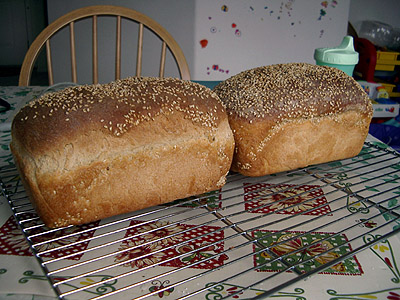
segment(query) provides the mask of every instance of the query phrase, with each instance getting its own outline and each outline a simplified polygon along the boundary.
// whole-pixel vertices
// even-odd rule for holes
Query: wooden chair
[[[185,80],[190,80],[190,74],[187,62],[181,49],[177,43],[169,33],[159,24],[145,15],[130,8],[106,5],[86,7],[72,11],[54,21],[41,32],[34,41],[29,48],[22,65],[19,80],[19,86],[28,86],[30,83],[31,76],[35,63],[40,52],[45,44],[49,84],[54,85],[53,74],[53,68],[50,41],[53,35],[65,27],[69,25],[69,31],[71,59],[71,72],[72,82],[77,83],[77,67],[75,37],[75,22],[85,18],[92,18],[92,71],[93,83],[98,83],[99,79],[98,72],[98,27],[97,25],[99,16],[116,16],[116,43],[115,66],[115,79],[119,79],[121,75],[121,18],[132,20],[138,24],[138,35],[136,65],[136,76],[141,76],[142,70],[143,36],[143,32],[144,28],[148,28],[161,39],[161,54],[159,72],[158,77],[164,77],[167,47],[168,47],[177,65],[181,78]]]

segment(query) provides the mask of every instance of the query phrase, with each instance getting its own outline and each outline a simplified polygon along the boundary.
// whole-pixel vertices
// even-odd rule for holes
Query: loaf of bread
[[[133,77],[102,85],[88,85],[71,87],[59,92],[44,95],[21,109],[13,120],[11,150],[24,185],[33,205],[46,226],[53,227],[81,224],[199,194],[218,189],[223,186],[232,161],[234,141],[225,110],[218,97],[210,89],[195,83],[169,78]]]
[[[287,63],[255,68],[238,74],[220,83],[214,89],[226,106],[230,125],[235,137],[235,149],[232,170],[248,176],[257,176],[290,170],[315,164],[348,158],[357,155],[360,151],[367,135],[372,115],[372,106],[367,95],[354,79],[336,68],[300,63]]]

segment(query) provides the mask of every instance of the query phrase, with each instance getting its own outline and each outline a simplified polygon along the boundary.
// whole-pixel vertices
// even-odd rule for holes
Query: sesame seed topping
[[[164,116],[176,113],[183,113],[185,118],[200,126],[216,128],[221,120],[221,116],[226,113],[224,107],[218,96],[208,88],[199,84],[174,78],[140,77],[131,77],[106,84],[85,85],[69,87],[61,91],[46,94],[30,103],[19,112],[18,122],[40,122],[34,118],[47,119],[51,124],[47,128],[55,132],[57,128],[63,131],[79,130],[83,126],[87,126],[108,132],[116,136],[120,136],[142,122],[154,121],[160,115]]]
[[[246,119],[251,123],[258,119],[273,119],[282,122],[299,118],[312,118],[318,116],[326,116],[352,109],[361,109],[368,114],[372,114],[371,104],[366,94],[355,80],[338,69],[324,66],[319,66],[303,63],[288,63],[259,67],[239,73],[216,86],[213,91],[218,95],[226,107],[229,115],[234,115]]]

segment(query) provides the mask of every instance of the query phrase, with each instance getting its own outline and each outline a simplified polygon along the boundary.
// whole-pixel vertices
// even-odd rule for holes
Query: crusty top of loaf
[[[58,92],[46,94],[22,108],[13,120],[12,130],[13,140],[17,140],[28,146],[30,153],[40,152],[60,140],[68,140],[91,131],[100,131],[118,138],[140,123],[149,121],[160,115],[168,115],[177,112],[183,113],[185,118],[200,126],[216,128],[226,116],[225,110],[217,95],[204,86],[188,81],[172,78],[138,77],[131,77],[126,79],[114,81],[108,84],[86,85],[70,87]]]
[[[341,70],[332,67],[312,65],[305,63],[289,63],[285,64],[278,64],[260,67],[244,71],[218,84],[214,89],[224,103],[228,112],[232,116],[250,121],[270,119],[283,121],[300,118],[310,118],[318,116],[326,116],[353,109],[358,109],[372,116],[372,109],[368,96],[357,82]]]

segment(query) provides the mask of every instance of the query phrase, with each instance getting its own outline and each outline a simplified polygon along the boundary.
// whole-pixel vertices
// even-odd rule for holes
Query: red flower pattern
[[[245,197],[245,209],[251,213],[269,213],[274,212],[278,214],[292,214],[303,213],[306,215],[320,215],[327,214],[331,211],[323,192],[319,186],[315,185],[299,185],[281,184],[277,185],[260,183],[258,184],[250,184],[244,183]]]
[[[141,225],[141,221],[131,221],[131,229],[127,231],[125,237],[130,237],[130,239],[122,243],[119,250],[123,251],[115,257],[115,261],[126,261],[125,266],[135,267],[139,268],[158,263],[162,266],[177,267],[189,266],[190,268],[205,269],[211,269],[223,265],[224,261],[228,259],[227,255],[221,253],[224,249],[224,231],[218,231],[219,227],[213,226],[201,226],[199,229],[197,226],[185,224],[174,224],[164,223],[157,221],[153,223]],[[176,248],[174,244],[179,244]],[[169,228],[168,232],[165,231]]]

